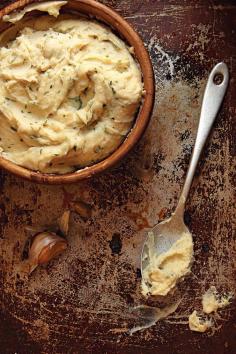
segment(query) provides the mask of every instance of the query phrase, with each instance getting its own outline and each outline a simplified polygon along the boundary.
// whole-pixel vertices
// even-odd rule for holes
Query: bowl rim
[[[118,33],[128,43],[134,47],[136,61],[138,62],[141,70],[144,84],[144,88],[146,92],[140,109],[133,126],[125,139],[115,151],[103,160],[92,165],[71,173],[63,174],[49,174],[31,170],[16,164],[0,156],[0,166],[15,175],[33,182],[48,184],[66,184],[80,181],[101,173],[117,164],[137,143],[145,131],[150,120],[153,109],[155,97],[155,82],[153,69],[149,54],[144,45],[142,40],[138,34],[129,23],[114,10],[103,4],[94,0],[68,0],[64,8],[70,8],[70,5],[75,4],[82,7],[78,13],[86,14],[105,23]],[[45,0],[18,0],[0,10],[0,22],[3,16],[33,3],[45,2]],[[89,10],[93,9],[94,13],[83,10],[87,8]]]

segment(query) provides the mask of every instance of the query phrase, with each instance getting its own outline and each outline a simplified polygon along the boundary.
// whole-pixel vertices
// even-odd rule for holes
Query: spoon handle
[[[183,215],[184,211],[185,203],[188,196],[194,175],[201,153],[216,117],[221,105],[228,86],[229,78],[229,73],[226,64],[221,62],[216,65],[211,72],[205,89],[202,105],[196,140],[195,143],[189,167],[183,189],[176,209],[176,213],[180,213]]]

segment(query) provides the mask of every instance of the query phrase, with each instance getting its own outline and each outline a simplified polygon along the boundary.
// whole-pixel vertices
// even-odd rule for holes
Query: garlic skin
[[[89,219],[92,215],[92,209],[90,205],[80,200],[76,200],[78,201],[74,201],[70,202],[70,210],[76,213],[81,216],[81,217],[85,219]]]
[[[29,251],[29,261],[36,267],[39,265],[47,264],[48,262],[60,254],[67,248],[67,244],[66,240],[54,233],[44,232],[36,235],[32,243],[31,247]]]
[[[70,210],[66,210],[58,221],[58,225],[61,232],[62,232],[63,236],[67,236],[69,231],[69,227],[70,213],[71,213]]]

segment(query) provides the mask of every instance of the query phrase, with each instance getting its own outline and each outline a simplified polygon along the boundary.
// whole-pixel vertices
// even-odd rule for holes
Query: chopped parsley
[[[95,147],[94,150],[95,153],[99,153],[102,149],[103,148],[99,145]]]
[[[111,88],[114,95],[116,94],[116,92],[113,86],[113,82],[111,81],[110,80],[109,84]]]
[[[12,98],[6,97],[4,98],[9,101],[16,102],[16,100]]]
[[[69,99],[71,103],[71,104],[74,108],[78,110],[82,108],[82,101],[80,97],[81,96],[75,96],[77,97],[69,98]]]

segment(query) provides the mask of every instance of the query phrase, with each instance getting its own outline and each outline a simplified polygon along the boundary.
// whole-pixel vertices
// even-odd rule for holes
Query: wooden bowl
[[[115,165],[131,150],[141,137],[145,130],[150,119],[153,107],[155,95],[153,70],[149,55],[140,37],[134,30],[123,18],[110,8],[94,0],[69,0],[67,5],[63,6],[64,11],[72,10],[84,14],[91,16],[103,22],[108,25],[123,39],[131,46],[133,46],[135,51],[135,56],[140,65],[143,77],[144,87],[146,94],[141,108],[132,129],[118,149],[102,161],[95,164],[72,173],[60,175],[52,174],[47,174],[33,171],[15,164],[0,156],[0,166],[13,174],[31,181],[48,184],[60,184],[71,183],[91,177],[96,174],[99,174]],[[33,0],[19,0],[4,8],[0,12],[0,31],[3,31],[8,25],[2,22],[2,17],[31,3],[42,2]]]

